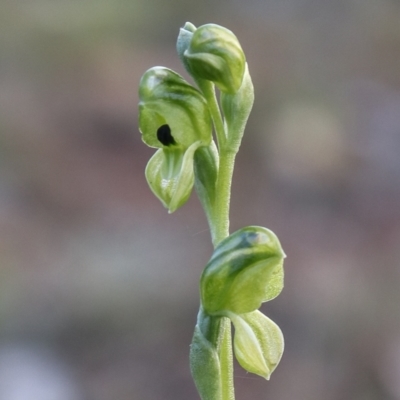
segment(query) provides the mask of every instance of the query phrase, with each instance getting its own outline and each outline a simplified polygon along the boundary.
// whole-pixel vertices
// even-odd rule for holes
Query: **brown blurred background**
[[[264,305],[262,310],[282,327],[287,345],[281,364],[268,382],[235,368],[237,400],[400,400],[400,3],[396,0],[230,0],[215,1],[171,0],[14,0],[1,3],[0,21],[0,400],[179,400],[198,399],[188,368],[188,352],[198,307],[198,278],[212,251],[205,218],[195,195],[184,207],[170,216],[150,191],[144,177],[144,168],[153,151],[142,144],[137,126],[137,85],[144,70],[155,65],[164,65],[186,75],[174,49],[179,28],[188,20],[198,26],[213,21],[236,32],[246,53],[256,92],[256,101],[236,164],[232,197],[231,230],[252,224],[267,226],[278,234],[287,254],[285,291],[276,299]]]

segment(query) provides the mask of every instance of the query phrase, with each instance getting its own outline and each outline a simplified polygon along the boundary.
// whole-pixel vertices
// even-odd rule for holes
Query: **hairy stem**
[[[233,373],[233,357],[232,350],[231,327],[231,321],[227,318],[223,318],[220,325],[219,330],[219,355],[221,370],[222,392],[222,400],[235,400],[234,390]]]
[[[214,213],[216,220],[214,221],[215,227],[215,233],[214,246],[224,239],[229,236],[229,215],[230,207],[231,185],[235,158],[236,154],[230,151],[225,151],[221,148],[219,167],[219,171],[216,186],[216,195]]]
[[[218,175],[215,190],[215,198],[211,210],[206,210],[212,236],[214,248],[224,239],[229,236],[229,216],[232,178],[236,153],[238,149],[232,150],[232,146],[228,146],[227,140],[227,136],[215,92],[214,84],[208,81],[198,80],[197,82],[207,101],[214,125],[219,152],[219,162]],[[233,361],[231,331],[231,324],[229,318],[222,318],[219,324],[214,327],[215,331],[211,341],[212,345],[217,349],[220,363],[221,380],[222,390],[222,400],[235,400],[233,377]]]
[[[218,104],[215,92],[214,84],[212,82],[201,80],[197,82],[207,101],[213,121],[214,125],[219,149],[220,149],[225,145],[226,139],[226,135],[222,118]]]

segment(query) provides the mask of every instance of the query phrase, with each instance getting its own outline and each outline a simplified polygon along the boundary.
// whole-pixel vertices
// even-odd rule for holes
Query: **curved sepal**
[[[262,302],[270,300],[278,295],[283,287],[283,260],[285,256],[278,239],[273,232],[263,227],[251,226],[240,229],[232,234],[218,245],[203,272],[200,283],[201,301],[205,311],[211,315],[223,315],[227,312],[238,314],[248,313],[259,308]]]
[[[257,310],[250,313],[239,315],[229,315],[235,327],[234,342],[234,349],[235,355],[240,365],[247,371],[261,376],[268,380],[281,359],[284,348],[284,339],[281,330],[273,321]]]
[[[241,87],[245,66],[245,56],[237,37],[229,30],[221,26],[214,24],[207,24],[201,26],[194,31],[187,49],[184,53],[184,63],[188,70],[195,80],[202,79],[214,82],[219,89],[223,92],[234,94]]]

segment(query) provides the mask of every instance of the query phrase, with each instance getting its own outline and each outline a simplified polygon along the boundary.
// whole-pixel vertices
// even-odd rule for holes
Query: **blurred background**
[[[137,125],[138,84],[143,71],[155,65],[166,65],[187,77],[174,49],[179,29],[188,20],[198,26],[213,21],[234,31],[244,48],[255,87],[255,104],[236,164],[232,196],[231,231],[253,223],[271,228],[279,237],[287,256],[285,289],[277,299],[264,305],[262,310],[282,327],[287,345],[281,364],[268,382],[235,367],[237,400],[257,399],[264,400],[400,400],[400,3],[396,0],[224,0],[218,1],[170,0],[15,0],[2,2],[0,20],[0,400],[177,400],[198,399],[188,366],[188,352],[198,308],[198,278],[212,251],[206,221],[196,196],[171,216],[151,193],[144,178],[144,167],[154,151],[142,144]]]

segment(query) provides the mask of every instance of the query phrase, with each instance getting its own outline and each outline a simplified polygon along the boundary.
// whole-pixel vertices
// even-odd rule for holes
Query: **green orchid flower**
[[[283,290],[283,261],[285,256],[278,239],[273,232],[263,227],[250,226],[241,229],[232,234],[218,245],[202,274],[200,286],[202,312],[198,321],[199,329],[206,336],[213,318],[228,317],[235,327],[234,344],[235,355],[240,365],[248,371],[268,379],[278,364],[282,355],[284,346],[283,336],[278,326],[258,310],[262,303],[273,299]]]
[[[206,100],[199,91],[188,83],[177,73],[164,67],[154,67],[145,72],[140,82],[139,91],[139,128],[142,134],[142,139],[147,145],[158,149],[147,165],[145,174],[150,188],[171,214],[188,200],[194,184],[194,158],[196,150],[202,147],[211,145],[212,139],[212,128],[211,119]]]

